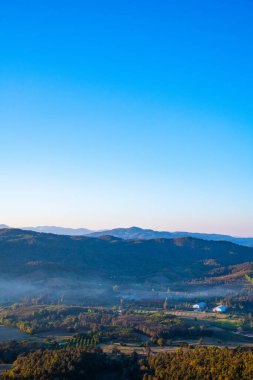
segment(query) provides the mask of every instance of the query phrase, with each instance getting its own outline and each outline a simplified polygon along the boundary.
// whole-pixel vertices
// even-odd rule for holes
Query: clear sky
[[[135,225],[157,229],[228,233],[236,235],[253,236],[253,1],[249,0],[192,0],[156,1],[110,0],[105,1],[49,0],[13,0],[0,3],[0,222],[14,226],[35,225],[58,225],[71,227],[106,228]]]

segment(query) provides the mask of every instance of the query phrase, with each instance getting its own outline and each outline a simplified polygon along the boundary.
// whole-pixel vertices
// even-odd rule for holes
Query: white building
[[[219,305],[214,308],[213,309],[214,313],[215,312],[221,313],[226,312],[227,308],[223,305]]]

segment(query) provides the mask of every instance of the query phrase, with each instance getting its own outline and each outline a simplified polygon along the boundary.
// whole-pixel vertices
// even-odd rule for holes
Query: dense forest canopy
[[[151,277],[157,274],[163,275],[172,281],[187,280],[187,279],[219,276],[219,271],[222,276],[237,272],[234,266],[245,264],[253,261],[253,248],[244,247],[227,242],[208,241],[192,238],[137,240],[124,240],[109,236],[100,238],[90,238],[82,236],[65,236],[10,229],[1,229],[0,234],[0,273],[6,276],[23,276],[24,274],[41,278],[48,277],[58,274],[66,277],[73,274],[91,276],[95,274],[108,279],[117,275],[121,280],[125,277],[135,280],[140,279],[144,276]],[[252,272],[252,266],[247,269]],[[215,269],[214,273],[209,272]]]
[[[80,379],[99,380],[103,379],[110,380],[228,380],[251,380],[253,377],[253,352],[249,349],[222,349],[215,347],[201,347],[193,349],[180,349],[172,353],[164,353],[154,356],[150,355],[147,359],[139,357],[134,353],[129,356],[121,354],[116,352],[112,354],[104,354],[98,349],[80,349],[38,350],[25,356],[19,356],[14,363],[13,368],[1,377],[5,380],[29,380],[76,380]]]

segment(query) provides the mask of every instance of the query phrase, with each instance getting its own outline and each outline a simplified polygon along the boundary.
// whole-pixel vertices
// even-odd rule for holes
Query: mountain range
[[[81,236],[84,235],[91,234],[93,231],[90,230],[85,228],[79,228],[73,229],[75,228],[69,228],[53,226],[38,226],[36,227],[22,227],[23,230],[27,230],[37,232],[47,233],[51,233],[59,235]]]
[[[235,237],[227,235],[217,234],[196,233],[188,232],[179,232],[157,231],[150,229],[144,229],[137,227],[132,227],[128,228],[118,228],[109,230],[97,231],[86,235],[92,237],[100,237],[104,235],[108,235],[124,239],[151,239],[164,238],[169,239],[173,238],[190,237],[206,240],[219,241],[226,241],[241,245],[248,246],[253,246],[253,238],[247,238]]]
[[[80,294],[102,291],[116,284],[128,288],[139,286],[144,288],[176,286],[189,290],[190,283],[196,285],[230,284],[240,286],[245,284],[244,274],[253,274],[253,248],[246,247],[223,241],[210,241],[188,237],[179,238],[139,239],[126,240],[110,236],[104,236],[99,238],[83,236],[72,236],[41,233],[16,229],[0,229],[0,296],[12,291],[14,287],[19,291],[23,287],[27,293],[30,286],[40,290],[45,287],[50,294],[72,288],[71,289]]]
[[[35,227],[32,226],[28,227],[23,227],[20,229],[31,231],[45,233],[50,233],[60,235],[80,236],[90,234],[94,232],[92,230],[84,228],[70,228],[54,226],[37,226]],[[0,229],[11,228],[13,228],[9,226],[4,224],[0,224]]]
[[[53,226],[38,226],[36,227],[22,227],[23,230],[28,230],[37,232],[50,233],[61,235],[79,236],[98,237],[108,235],[116,237],[123,239],[150,239],[165,238],[167,239],[183,237],[192,237],[200,239],[216,241],[226,241],[245,246],[249,246],[253,247],[253,238],[249,237],[236,237],[228,235],[216,234],[197,233],[187,232],[179,232],[158,231],[150,229],[143,229],[138,227],[122,228],[109,229],[105,230],[94,231],[84,228],[77,228],[77,229]],[[1,224],[0,228],[11,228],[4,224]]]

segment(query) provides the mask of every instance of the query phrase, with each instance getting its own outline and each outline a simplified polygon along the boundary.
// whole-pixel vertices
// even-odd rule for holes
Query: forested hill
[[[36,227],[21,227],[22,230],[25,230],[37,232],[50,233],[62,235],[80,236],[95,237],[101,237],[105,235],[108,235],[128,240],[131,239],[159,239],[163,238],[167,239],[187,237],[191,237],[199,239],[214,241],[227,241],[232,243],[241,245],[246,246],[253,247],[253,237],[238,237],[227,235],[222,234],[204,233],[198,233],[182,231],[171,232],[167,231],[158,231],[150,229],[144,229],[139,227],[119,228],[110,229],[99,231],[92,231],[86,228],[71,228],[52,226],[38,226]],[[9,228],[13,228],[3,224],[0,224],[0,229]]]
[[[32,279],[67,276],[77,274],[86,278],[96,275],[104,279],[117,278],[117,281],[125,280],[140,281],[145,277],[163,276],[171,281],[185,281],[195,279],[213,278],[231,276],[235,278],[243,277],[244,273],[252,273],[253,248],[245,247],[226,242],[207,241],[193,238],[161,239],[145,240],[124,240],[108,236],[97,238],[91,238],[83,236],[65,236],[12,229],[1,229],[0,234],[0,275],[5,278],[24,276]]]

